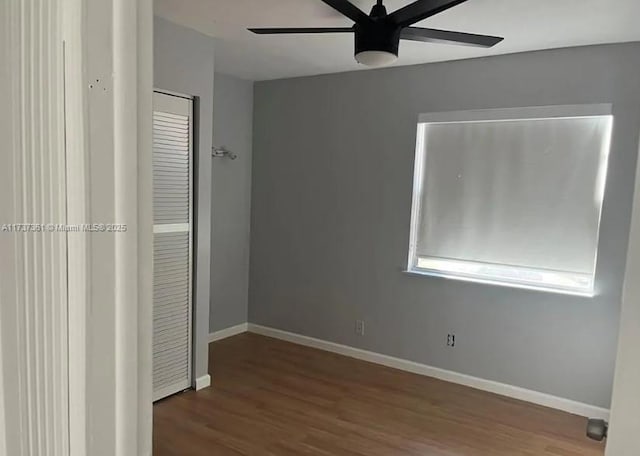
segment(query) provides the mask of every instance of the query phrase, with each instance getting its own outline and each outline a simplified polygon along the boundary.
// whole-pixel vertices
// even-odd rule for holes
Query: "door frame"
[[[80,233],[69,238],[69,395],[69,418],[70,452],[71,456],[123,456],[152,455],[152,359],[151,355],[152,333],[152,198],[151,139],[153,68],[153,0],[65,0],[65,38],[67,129],[67,206],[69,223],[112,223],[126,225],[127,231],[113,234]]]

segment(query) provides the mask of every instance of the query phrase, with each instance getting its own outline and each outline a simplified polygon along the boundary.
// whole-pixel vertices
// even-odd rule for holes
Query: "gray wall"
[[[211,286],[210,296],[211,302],[209,328],[211,332],[247,322],[249,263],[249,244],[252,144],[253,94],[253,82],[248,81],[216,73],[215,82],[213,121],[214,145],[225,147],[239,156],[235,161],[225,158],[214,158],[212,162],[213,187],[212,192],[212,231]]]
[[[196,201],[195,240],[194,251],[196,258],[194,309],[194,379],[206,375],[208,371],[209,300],[210,282],[211,196],[211,158],[214,70],[214,39],[157,17],[154,17],[154,88],[169,90],[199,97],[196,106],[196,114],[197,128],[195,140],[196,146],[195,157]]]
[[[630,217],[640,121],[640,44],[631,44],[554,50],[444,63],[256,83],[255,94],[249,321],[262,324],[604,407],[609,407],[616,350],[621,290]],[[419,113],[442,111],[583,103],[614,103],[615,122],[597,265],[597,296],[592,299],[434,278],[410,276],[401,272],[407,262],[416,126]],[[355,336],[354,320],[366,320],[366,336]],[[446,347],[446,333],[457,333],[457,345],[453,350]]]

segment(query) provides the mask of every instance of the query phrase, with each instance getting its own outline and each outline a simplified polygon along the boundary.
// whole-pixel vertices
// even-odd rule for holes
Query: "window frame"
[[[592,297],[597,294],[596,281],[597,264],[604,197],[609,159],[612,143],[614,119],[612,104],[583,104],[577,105],[539,106],[516,108],[509,108],[423,113],[418,118],[416,137],[409,246],[406,273],[457,280],[511,288],[518,288],[545,292]],[[535,283],[503,277],[488,277],[478,274],[458,272],[442,269],[423,268],[418,266],[419,257],[417,251],[425,177],[425,163],[428,152],[425,146],[426,129],[429,124],[480,122],[513,121],[521,120],[583,118],[591,117],[610,117],[602,154],[603,159],[598,170],[599,180],[596,185],[601,197],[596,236],[598,240],[594,254],[594,264],[590,289],[583,289],[549,285],[542,282]],[[482,264],[481,262],[460,260],[461,263],[474,264]],[[427,257],[437,260],[435,257]]]

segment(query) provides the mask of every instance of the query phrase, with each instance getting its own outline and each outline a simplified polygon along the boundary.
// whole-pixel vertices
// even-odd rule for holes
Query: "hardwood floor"
[[[274,455],[371,456],[538,456],[594,456],[603,454],[603,445],[589,440],[584,436],[586,419],[561,412],[464,387],[257,335],[246,333],[210,344],[209,361],[212,372],[212,387],[198,392],[186,392],[161,401],[154,406],[154,456]]]

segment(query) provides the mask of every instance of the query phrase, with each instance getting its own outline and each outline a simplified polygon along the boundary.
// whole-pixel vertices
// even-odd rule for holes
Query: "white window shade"
[[[590,109],[583,107],[532,108],[520,110],[498,110],[443,114],[423,117],[418,130],[411,251],[409,268],[465,278],[587,294],[592,294],[600,219],[612,122],[612,118],[600,106]]]

